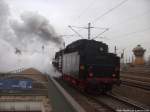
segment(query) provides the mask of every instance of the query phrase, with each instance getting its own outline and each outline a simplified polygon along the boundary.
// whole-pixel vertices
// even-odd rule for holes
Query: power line
[[[140,17],[144,17],[146,14],[150,12],[150,10],[148,10],[142,13],[128,18],[119,22],[120,23],[113,24],[109,27],[112,28],[113,25],[114,27],[114,25],[118,27],[118,25],[122,25],[123,24],[127,21],[128,23],[128,21],[136,19],[136,20],[140,18]]]
[[[105,30],[93,38],[94,39],[98,38],[98,37],[110,29],[107,28],[105,29],[103,29]]]
[[[73,30],[72,26],[69,25],[68,27],[80,37],[83,39],[84,37],[80,34],[74,29]]]
[[[95,19],[93,22],[95,22],[95,23],[99,20],[104,16],[111,12],[112,11],[119,7],[123,4],[129,0],[125,0],[121,2],[114,7],[110,9]]]
[[[88,31],[88,39],[90,40],[91,39],[90,34],[91,36],[91,28],[93,28],[95,27],[92,27],[90,21],[88,24],[88,27],[78,27],[74,26],[74,27],[79,28],[87,29]],[[69,25],[68,27],[73,31],[80,37],[83,39],[84,37],[78,33],[75,29],[72,28],[72,26]]]
[[[103,30],[108,29],[110,28],[102,27],[94,27],[94,28]]]
[[[125,20],[123,20],[121,22],[112,25],[108,28],[111,29],[114,25],[117,26],[121,24],[121,25],[125,23],[125,21],[127,21],[127,20],[129,21],[129,20],[139,19],[139,17],[142,17],[148,13],[149,13],[150,10],[147,10],[143,12],[134,16],[130,17]],[[129,36],[127,34],[122,36]],[[135,32],[132,32],[133,35]],[[115,32],[111,30],[111,32]],[[138,33],[138,31],[136,31],[136,33]],[[132,35],[129,33],[129,35]],[[117,37],[120,37],[120,36],[117,36]],[[121,23],[122,23],[122,24]]]
[[[87,29],[87,27],[82,27],[74,26],[70,26],[72,27],[84,29]]]
[[[79,14],[78,19],[80,19],[82,15],[84,15],[90,7],[94,4],[96,0],[92,0],[88,6]]]
[[[97,28],[103,30],[103,32],[102,32],[95,37],[91,39],[96,39],[97,38],[104,33],[109,30],[109,28],[105,28],[95,27],[91,26],[91,23],[89,22],[87,27],[83,27],[71,26],[69,25],[68,27],[80,37],[83,39],[84,37],[80,34],[74,29],[72,27],[78,28],[82,29],[80,28],[85,29],[89,30],[88,31],[88,38],[90,41],[91,37],[91,29],[93,28]],[[101,36],[101,38],[102,38],[102,37]]]
[[[138,33],[144,32],[148,30],[150,30],[150,27],[140,30],[132,32],[119,36],[117,36],[117,38],[120,37],[125,37]]]

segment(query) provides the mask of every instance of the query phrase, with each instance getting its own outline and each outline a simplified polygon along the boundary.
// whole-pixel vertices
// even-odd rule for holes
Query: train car
[[[120,59],[116,54],[110,53],[108,51],[108,45],[107,45],[104,43],[93,40],[81,39],[82,40],[78,40],[72,43],[58,53],[56,53],[55,60],[60,60],[61,62],[55,67],[61,71],[62,73],[62,79],[68,82],[74,86],[80,89],[80,90],[90,92],[90,91],[95,92],[93,91],[100,92],[106,92],[111,90],[113,85],[118,82],[119,82],[120,74]]]
[[[62,57],[64,50],[60,50],[60,51],[55,53],[55,56],[52,62],[52,64],[58,71],[62,72]]]

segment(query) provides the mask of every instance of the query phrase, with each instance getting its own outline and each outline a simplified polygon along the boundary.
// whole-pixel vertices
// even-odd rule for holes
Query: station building
[[[48,91],[47,76],[32,68],[30,68],[18,73],[14,73],[2,74],[0,75],[0,79],[1,83],[7,81],[11,82],[12,84],[10,85],[15,85],[17,86],[9,87],[5,85],[5,88],[4,88],[0,86],[0,112],[38,112],[51,112],[52,108],[51,107],[51,103],[48,97]],[[22,89],[15,83],[18,81],[24,81],[24,86],[22,82],[21,88],[22,87],[27,87],[25,84],[25,82],[30,81],[28,80],[32,81],[31,87]],[[19,88],[14,88],[17,87]]]

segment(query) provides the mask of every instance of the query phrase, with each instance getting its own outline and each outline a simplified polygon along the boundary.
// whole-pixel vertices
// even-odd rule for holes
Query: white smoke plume
[[[52,26],[47,19],[40,15],[36,13],[30,12],[26,12],[21,15],[20,18],[21,21],[13,20],[11,18],[11,14],[9,8],[9,6],[3,1],[5,0],[0,0],[0,72],[6,72],[17,69],[22,68],[27,68],[32,67],[37,69],[43,72],[50,73],[52,69],[51,62],[52,58],[54,55],[55,51],[57,51],[62,44],[62,38],[59,38],[56,33]],[[16,49],[22,53],[15,53]]]

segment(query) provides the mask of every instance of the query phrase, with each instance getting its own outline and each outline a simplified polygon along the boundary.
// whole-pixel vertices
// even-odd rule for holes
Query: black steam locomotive
[[[56,52],[55,57],[53,61],[53,66],[54,64],[55,68],[61,72],[62,72],[62,79],[68,82],[81,90],[86,91],[91,91],[106,92],[111,90],[113,85],[118,82],[119,82],[120,74],[120,59],[116,54],[110,53],[108,53],[108,45],[107,45],[104,43],[93,40],[82,39],[74,42],[69,45],[64,49],[59,51],[60,52]]]

